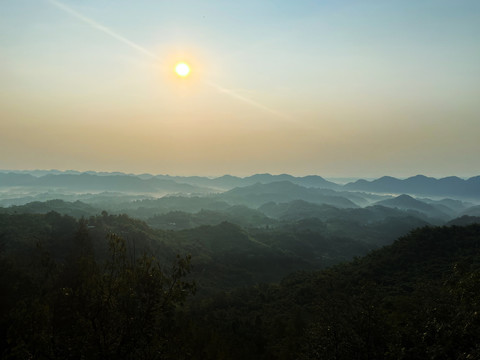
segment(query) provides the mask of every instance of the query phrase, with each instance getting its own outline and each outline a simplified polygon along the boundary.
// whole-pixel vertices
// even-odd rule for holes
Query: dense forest
[[[0,214],[1,273],[1,354],[7,359],[368,359],[480,359],[480,322],[478,317],[480,266],[480,225],[437,227],[423,226],[376,250],[382,241],[367,242],[345,235],[336,237],[328,229],[329,223],[315,218],[284,222],[270,227],[247,228],[228,222],[173,231],[152,228],[145,222],[122,215],[101,214],[80,219],[53,212],[45,214]]]
[[[480,359],[480,323],[478,317],[480,267],[480,213],[478,209],[479,177],[466,180],[452,177],[439,179],[418,176],[402,180],[386,177],[371,181],[360,180],[341,185],[319,177],[259,174],[244,178],[229,176],[214,178],[64,172],[32,172],[16,173],[0,172],[0,354],[5,359],[396,359]]]

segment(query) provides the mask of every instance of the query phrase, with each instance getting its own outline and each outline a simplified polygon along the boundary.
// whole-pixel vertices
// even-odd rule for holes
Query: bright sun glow
[[[190,72],[190,68],[186,63],[180,62],[182,63],[178,63],[175,68],[175,71],[179,76],[184,77],[188,76]]]

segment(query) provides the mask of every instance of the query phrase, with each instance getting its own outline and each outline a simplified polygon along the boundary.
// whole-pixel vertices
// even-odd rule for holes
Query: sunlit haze
[[[307,175],[375,177],[385,175],[478,176],[480,166],[480,2],[476,0],[456,1],[433,0],[355,1],[127,1],[84,0],[76,1],[0,0],[0,169],[68,169],[163,174],[216,176],[226,174],[244,176],[261,172]]]

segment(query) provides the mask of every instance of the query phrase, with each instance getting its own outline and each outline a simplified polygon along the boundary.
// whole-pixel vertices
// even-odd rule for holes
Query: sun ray
[[[122,42],[126,44],[132,48],[156,60],[160,60],[160,58],[152,52],[147,49],[124,37],[115,32],[107,27],[102,25],[91,19],[86,17],[64,4],[55,0],[48,0],[50,3],[80,20],[88,24],[94,28],[101,31]]]
[[[227,95],[238,100],[269,113],[275,115],[284,119],[289,119],[289,117],[275,110],[264,105],[249,98],[243,96],[232,90],[227,89],[217,84],[209,82],[204,83],[214,88],[219,92]]]
[[[95,29],[100,31],[125,44],[151,58],[160,62],[161,60],[157,55],[144,47],[128,39],[105,26],[100,24],[78,12],[66,5],[56,0],[46,0],[51,4],[72,16],[86,23]],[[204,81],[205,84],[215,89],[220,93],[224,94],[238,100],[276,116],[285,119],[289,119],[289,117],[284,114],[253,100],[243,96],[232,90],[227,89],[217,84],[211,83],[213,82]]]

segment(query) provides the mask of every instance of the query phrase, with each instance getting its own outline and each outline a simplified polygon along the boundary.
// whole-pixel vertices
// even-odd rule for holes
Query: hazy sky
[[[331,176],[408,176],[420,173],[433,176],[471,176],[480,174],[480,1],[406,0],[227,1],[171,0],[0,0],[0,169],[71,169],[183,175],[247,175],[260,172]],[[173,71],[177,61],[186,61],[192,68],[191,76],[180,80]]]

